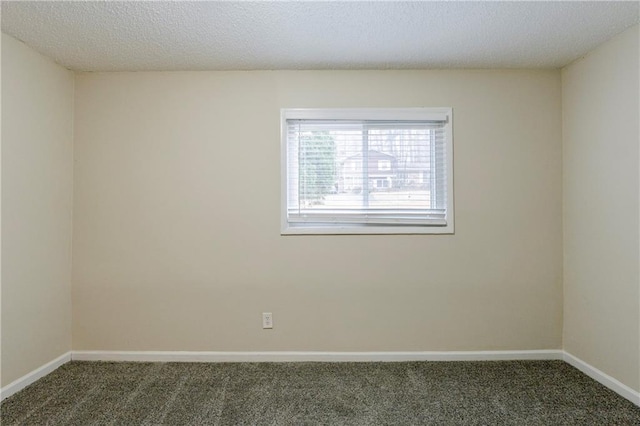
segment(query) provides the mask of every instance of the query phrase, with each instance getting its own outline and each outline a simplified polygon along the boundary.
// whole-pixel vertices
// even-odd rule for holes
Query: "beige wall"
[[[563,70],[562,75],[564,155],[564,180],[564,344],[565,350],[636,390],[640,390],[640,366],[639,217],[639,113],[638,25],[615,38]]]
[[[71,252],[73,167],[72,152],[72,131],[74,75],[15,39],[2,34],[2,271],[1,351],[3,386],[71,350]]]
[[[79,74],[76,80],[73,305],[73,346],[75,350],[223,350],[230,351],[293,350],[360,351],[561,349],[562,318],[561,105],[559,71],[384,71],[266,72],[93,73]],[[451,106],[454,110],[456,235],[411,236],[280,236],[280,160],[279,109],[283,107],[412,107]],[[273,312],[275,327],[271,332],[260,329],[263,311]]]

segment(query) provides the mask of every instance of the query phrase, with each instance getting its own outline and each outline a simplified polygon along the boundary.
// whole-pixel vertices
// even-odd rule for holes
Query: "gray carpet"
[[[423,362],[389,363],[246,363],[239,364],[71,362],[3,402],[0,409],[2,425],[367,425],[640,425],[640,409],[562,361],[516,361],[512,362]]]

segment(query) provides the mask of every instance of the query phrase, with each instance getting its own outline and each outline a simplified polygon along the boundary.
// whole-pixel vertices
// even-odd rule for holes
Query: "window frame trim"
[[[419,108],[282,108],[280,112],[281,124],[280,132],[281,136],[281,226],[280,235],[379,235],[436,234],[454,234],[454,178],[453,159],[454,155],[453,146],[453,109],[449,107],[423,107]],[[364,224],[314,224],[310,226],[291,226],[288,220],[288,155],[287,120],[308,120],[420,120],[446,120],[446,130],[444,134],[444,140],[446,152],[447,182],[446,225],[431,225],[427,224],[416,226],[407,225],[385,226],[375,226]]]

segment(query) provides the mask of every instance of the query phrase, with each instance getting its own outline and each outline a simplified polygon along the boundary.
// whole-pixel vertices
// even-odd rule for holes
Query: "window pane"
[[[319,210],[377,208],[429,209],[433,207],[431,194],[432,190],[432,130],[425,127],[419,128],[399,128],[348,130],[307,130],[299,136],[299,184],[300,208]],[[369,146],[364,153],[365,145]]]

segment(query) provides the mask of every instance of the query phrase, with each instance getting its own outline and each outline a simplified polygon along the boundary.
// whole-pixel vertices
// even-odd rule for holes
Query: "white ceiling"
[[[144,2],[138,1],[116,2],[2,2],[2,31],[19,39],[68,68],[83,71],[279,69],[538,68],[556,68],[564,66],[640,20],[638,1],[571,2],[463,2],[459,1],[387,2],[330,1],[326,2]]]

